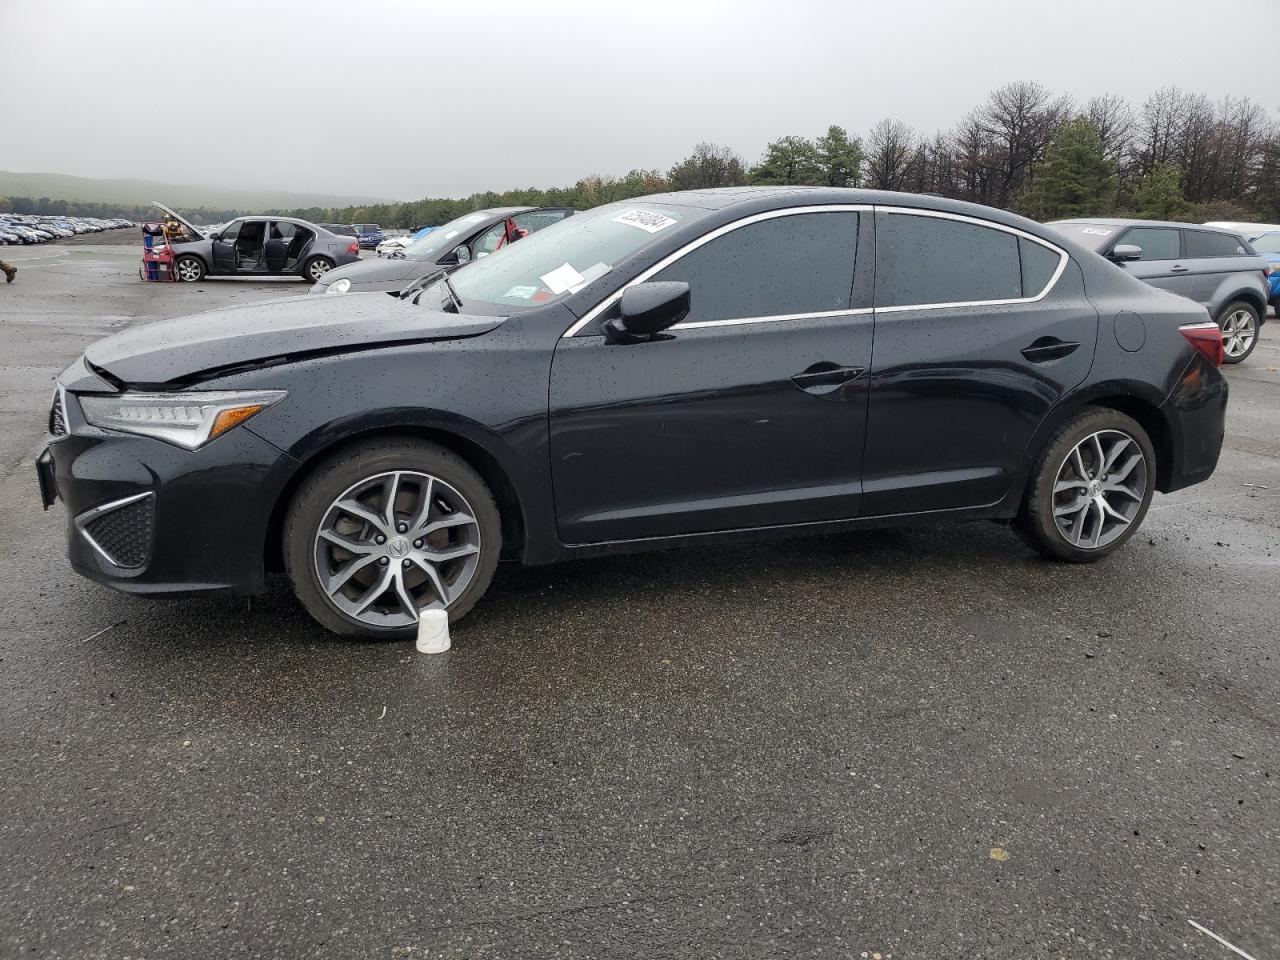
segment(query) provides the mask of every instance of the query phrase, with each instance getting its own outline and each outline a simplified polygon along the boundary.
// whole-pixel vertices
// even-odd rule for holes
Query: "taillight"
[[[359,254],[360,250],[358,241],[352,241],[348,247],[347,252],[351,254]]]
[[[1224,358],[1224,354],[1221,329],[1213,322],[1200,323],[1182,326],[1178,330],[1190,344],[1216,366],[1220,366]]]

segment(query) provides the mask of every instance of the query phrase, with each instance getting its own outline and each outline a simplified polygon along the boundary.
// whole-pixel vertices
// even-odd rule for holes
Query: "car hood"
[[[323,297],[304,296],[214,310],[178,318],[139,325],[91,345],[84,356],[93,367],[126,384],[155,385],[195,379],[247,365],[287,362],[315,355],[375,348],[393,344],[464,338],[483,334],[501,325],[503,318],[436,312],[379,293]]]
[[[378,283],[381,289],[399,289],[408,283],[410,279],[423,274],[426,267],[435,268],[430,262],[412,259],[401,259],[380,258],[364,260],[336,268],[327,272],[320,282],[327,286],[339,279],[346,278],[353,284],[362,283]]]

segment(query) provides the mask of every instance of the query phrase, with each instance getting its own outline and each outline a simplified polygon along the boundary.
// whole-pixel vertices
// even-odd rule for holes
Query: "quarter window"
[[[774,217],[735,229],[693,250],[652,277],[653,281],[684,281],[690,284],[692,309],[684,323],[827,312],[849,309],[852,289],[858,222],[857,212],[821,212]]]
[[[876,303],[878,307],[959,303],[1023,298],[1023,268],[1019,252],[1019,237],[1008,232],[962,221],[905,214],[877,214],[876,249]],[[1033,261],[1031,271],[1033,284],[1037,268]]]
[[[1130,230],[1120,239],[1119,244],[1139,246],[1142,250],[1142,260],[1168,260],[1177,259],[1180,255],[1179,230],[1167,228],[1137,227]]]
[[[1205,231],[1184,231],[1184,240],[1186,247],[1186,258],[1210,258],[1248,256],[1248,252],[1238,238],[1225,234],[1213,233]]]
[[[1018,238],[1019,250],[1021,263],[1022,293],[1024,297],[1036,297],[1045,289],[1061,261],[1061,256],[1047,247],[1025,238]]]

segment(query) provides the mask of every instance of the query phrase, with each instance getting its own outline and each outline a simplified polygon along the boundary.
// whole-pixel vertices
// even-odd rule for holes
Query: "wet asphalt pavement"
[[[443,657],[341,640],[311,623],[282,584],[254,601],[138,601],[79,579],[64,561],[62,507],[41,513],[33,475],[54,375],[93,340],[136,321],[305,291],[297,282],[208,281],[193,287],[139,283],[134,247],[88,243],[0,251],[22,271],[0,294],[0,554],[8,581],[0,634],[0,958],[534,957],[1229,958],[1235,955],[1188,924],[1194,919],[1259,960],[1280,957],[1280,324],[1273,324],[1248,363],[1228,370],[1232,391],[1225,452],[1211,482],[1155,501],[1142,533],[1114,559],[1083,568],[1044,563],[998,524],[888,531],[755,546],[691,550],[502,572]]]

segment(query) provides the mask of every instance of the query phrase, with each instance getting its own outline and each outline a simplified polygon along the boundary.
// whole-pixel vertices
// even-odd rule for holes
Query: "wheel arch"
[[[1266,296],[1261,292],[1250,287],[1244,287],[1218,300],[1220,304],[1214,315],[1215,322],[1220,321],[1228,308],[1232,303],[1243,300],[1258,311],[1258,327],[1265,324],[1268,304]]]
[[[274,572],[283,570],[283,530],[285,517],[298,489],[324,461],[348,447],[378,439],[407,438],[436,444],[459,456],[480,475],[496,500],[502,525],[503,559],[512,559],[522,555],[526,544],[528,528],[525,506],[507,470],[496,455],[482,444],[458,431],[435,425],[413,424],[383,424],[344,434],[311,449],[277,494],[267,523],[263,559],[265,569]]]
[[[1089,406],[1111,409],[1129,416],[1141,426],[1148,435],[1156,452],[1156,481],[1154,487],[1159,492],[1167,492],[1173,480],[1175,439],[1168,418],[1162,409],[1163,399],[1156,390],[1144,384],[1121,381],[1113,381],[1098,384],[1059,403],[1041,422],[1027,446],[1021,471],[1011,489],[1004,506],[1009,515],[1019,510],[1031,480],[1031,466],[1042,447],[1065,422]]]

